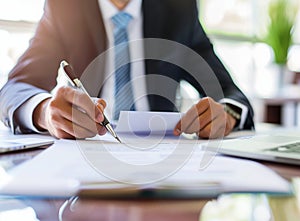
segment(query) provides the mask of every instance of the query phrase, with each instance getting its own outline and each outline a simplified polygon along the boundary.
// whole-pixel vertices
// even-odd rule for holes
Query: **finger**
[[[104,106],[103,108],[102,104],[96,103],[96,106],[98,110],[102,113],[102,114],[104,118],[104,113],[103,115],[104,111]],[[100,118],[99,119],[100,121]],[[101,120],[101,122],[102,122],[102,121]]]
[[[217,136],[213,137],[211,138],[213,139],[220,138],[224,138],[222,137],[226,136],[226,129],[224,125],[223,126],[219,128],[219,130],[214,134]]]
[[[102,135],[103,135],[107,132],[106,129],[106,128],[99,124],[96,124],[96,132],[94,131],[92,131],[83,127],[82,126],[70,121],[69,121],[71,124],[71,126],[66,127],[62,128],[64,129],[66,133],[70,133],[72,136],[77,138],[80,139],[88,138],[96,136],[97,134]]]
[[[214,119],[214,120],[199,131],[198,136],[202,138],[211,138],[213,139],[219,137],[223,135],[225,130],[226,122],[224,122],[224,118],[222,116],[218,116],[218,117]],[[223,132],[223,133],[220,132],[224,131]]]
[[[69,134],[62,130],[57,130],[53,133],[50,133],[51,135],[59,139],[75,139],[75,137],[70,134]]]
[[[103,111],[106,107],[107,105],[105,100],[103,99],[98,99],[96,102],[97,107],[99,105],[100,105],[99,108]]]
[[[76,138],[70,135],[71,134],[66,133],[63,131],[57,128],[54,121],[51,120],[51,122],[49,119],[49,123],[47,120],[48,129],[47,127],[49,134],[50,132],[50,135],[59,139],[73,139]]]
[[[96,134],[103,135],[106,133],[106,128],[100,124],[96,122],[89,117],[84,113],[75,109],[74,111],[73,109],[73,115],[72,120],[68,119],[71,121],[75,124],[80,126],[91,132],[92,134]],[[75,111],[75,115],[74,113]]]
[[[96,105],[99,110],[103,113],[104,113],[104,110],[106,106],[106,103],[104,99],[99,99],[96,101]],[[106,134],[107,131],[105,127],[101,125],[97,125],[98,133],[99,135],[103,135]]]
[[[185,130],[183,132],[190,134],[193,133],[198,132],[203,128],[205,128],[210,122],[211,124],[212,119],[211,112],[208,108],[206,111],[199,116],[191,123],[189,127],[185,128]]]
[[[188,129],[193,123],[198,122],[197,120],[198,116],[202,114],[204,112],[209,108],[209,100],[208,98],[204,98],[204,99],[200,101],[195,105],[192,106],[181,119],[176,125],[173,131],[173,134],[176,136],[180,135],[183,132],[189,133],[188,130]],[[199,130],[194,130],[192,133],[196,132],[200,130],[200,128],[197,129]]]
[[[205,98],[204,98],[195,105],[190,109],[188,111],[185,115],[181,120],[180,124],[178,123],[175,128],[173,133],[176,135],[180,133],[178,132],[192,133],[197,132],[211,121],[210,112],[212,108],[211,108],[216,102],[212,99],[208,97],[207,97]],[[201,116],[203,115],[202,119],[205,119],[204,123],[200,121],[199,116]]]
[[[70,110],[65,110],[65,111],[61,113],[61,116],[66,119],[72,122],[77,125],[79,125],[87,130],[91,131],[93,133],[97,133],[98,131],[97,125],[100,125],[92,119],[85,113],[84,113],[76,108],[73,107],[69,105],[68,108]]]
[[[202,114],[198,117],[199,121],[199,125],[201,121],[201,127],[204,127],[209,124],[217,118],[222,117],[220,118],[224,117],[223,118],[224,123],[226,119],[226,112],[224,110],[223,106],[217,103],[213,103],[215,104],[210,105],[210,107]]]
[[[89,130],[85,128],[80,125],[78,125],[73,122],[66,119],[65,120],[64,126],[60,129],[62,130],[66,133],[67,133],[73,136],[74,137],[81,139],[86,138],[93,137],[98,133]]]
[[[50,108],[49,115],[50,115],[52,119],[51,120],[55,121],[56,118],[59,117],[66,119],[69,121],[73,122],[78,125],[80,125],[86,129],[89,130],[94,133],[97,133],[97,129],[96,122],[92,119],[85,113],[77,109],[77,106],[74,107],[71,103],[69,103],[62,99],[61,99],[56,98],[49,102],[49,110]],[[59,126],[63,126],[65,125],[61,125]]]
[[[101,123],[104,119],[102,112],[98,109],[94,103],[88,95],[81,91],[73,89],[69,87],[62,87],[58,90],[57,94],[58,94],[65,97],[66,101],[76,106],[81,110],[87,114],[90,118],[99,123]]]
[[[181,122],[181,131],[184,132],[188,129],[193,122],[198,118],[198,116],[205,112],[210,106],[210,103],[212,99],[207,97],[202,99],[196,104],[189,109],[186,114],[182,117]]]
[[[215,129],[217,130],[211,130],[210,134],[205,138],[213,139],[217,139],[217,138],[219,139],[224,137],[225,131],[225,127],[226,126],[222,125],[217,128]]]
[[[54,115],[56,116],[52,116],[49,125],[51,125],[51,127],[49,130],[50,134],[53,135],[58,138],[71,139],[78,138],[82,138],[91,137],[95,136],[95,133],[92,133],[89,131],[79,127],[75,124],[59,115]]]
[[[181,119],[176,125],[173,131],[173,134],[176,136],[180,135],[182,132],[186,132],[187,130],[190,126],[197,118],[198,117],[197,112],[195,104],[194,106],[190,108],[188,112],[184,115],[183,115]]]
[[[225,118],[223,119],[220,118],[220,120],[225,121],[226,114],[225,113],[222,107],[215,105],[217,106],[212,106],[205,111],[189,126],[185,132],[188,133],[194,133],[199,131],[206,127],[207,125],[212,123],[212,121],[213,121],[220,116],[222,116]]]
[[[179,136],[182,132],[181,131],[181,119],[176,125],[173,131],[173,133],[175,136]]]
[[[106,134],[107,131],[105,127],[104,126],[100,126],[100,124],[98,128],[98,133],[99,135],[103,135]]]
[[[78,125],[79,125],[87,130],[91,131],[94,134],[104,135],[107,131],[105,127],[102,124],[98,123],[89,117],[87,114],[80,111],[75,108],[73,108],[72,113],[72,119],[68,119]],[[102,107],[100,108],[103,108],[102,104],[96,104]],[[69,117],[69,115],[66,116]],[[105,104],[104,105],[105,107]]]

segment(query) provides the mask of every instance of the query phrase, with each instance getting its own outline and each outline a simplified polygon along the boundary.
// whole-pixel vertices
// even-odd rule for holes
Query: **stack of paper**
[[[94,139],[74,141],[68,140],[58,140],[49,148],[34,158],[11,171],[1,183],[0,194],[47,196],[58,196],[89,195],[106,197],[115,196],[119,197],[124,196],[184,197],[185,198],[214,197],[221,193],[238,192],[263,192],[281,194],[291,194],[290,184],[268,168],[256,162],[221,156],[216,153],[205,150],[202,144],[207,144],[208,140],[189,140],[182,137],[141,136],[118,133],[124,144],[119,144],[108,134]]]

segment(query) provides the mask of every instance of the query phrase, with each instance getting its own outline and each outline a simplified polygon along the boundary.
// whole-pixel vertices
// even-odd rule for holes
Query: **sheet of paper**
[[[188,143],[172,140],[163,140],[152,147],[145,143],[138,144],[134,143],[120,144],[115,142],[102,140],[83,140],[79,141],[63,140],[57,140],[55,144],[30,161],[24,163],[7,174],[7,179],[2,179],[0,187],[0,194],[67,196],[74,195],[81,191],[91,190],[94,195],[105,196],[123,193],[148,189],[160,191],[165,190],[177,192],[193,191],[194,196],[216,196],[221,193],[234,192],[268,192],[286,194],[291,192],[290,184],[268,168],[260,164],[250,161],[221,156],[203,150],[201,144],[205,141],[196,141]]]
[[[56,140],[55,144],[31,160],[12,170],[0,182],[0,194],[32,195],[37,196],[70,196],[80,193],[107,196],[122,194],[130,194],[145,190],[165,191],[172,194],[181,192],[185,197],[189,192],[191,197],[210,197],[229,192],[267,192],[287,194],[291,191],[290,184],[266,167],[254,162],[250,161],[221,156],[214,152],[209,152],[205,148],[210,141],[194,139],[195,137],[183,135],[178,137],[172,135],[173,129],[181,117],[179,113],[149,112],[122,112],[116,130],[123,143],[119,143],[109,134],[88,139],[75,141],[69,140]]]
[[[131,133],[149,135],[159,134],[163,134],[168,135],[173,133],[173,130],[180,119],[182,114],[175,112],[160,112],[126,111],[121,111],[120,116],[116,130],[117,133]]]

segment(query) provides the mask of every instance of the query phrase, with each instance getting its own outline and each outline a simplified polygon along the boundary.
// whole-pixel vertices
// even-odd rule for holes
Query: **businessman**
[[[39,23],[35,34],[28,48],[18,61],[16,65],[10,73],[8,81],[0,91],[1,120],[16,133],[46,132],[58,138],[84,138],[107,133],[100,123],[103,121],[103,110],[107,111],[110,117],[117,120],[120,110],[176,111],[175,103],[176,87],[167,88],[167,98],[150,92],[164,90],[166,86],[162,82],[150,80],[146,77],[156,74],[170,78],[177,82],[185,80],[192,84],[202,96],[198,103],[191,107],[174,128],[174,134],[178,135],[182,133],[194,133],[203,138],[216,138],[228,134],[235,129],[254,129],[253,110],[247,98],[234,83],[229,74],[215,54],[213,48],[198,19],[198,13],[196,0],[175,1],[171,0],[90,0],[86,1],[76,0],[46,0],[43,15]],[[102,76],[111,71],[111,67],[117,64],[121,57],[125,55],[129,58],[137,53],[146,55],[150,52],[160,48],[138,47],[138,51],[130,49],[127,42],[145,38],[166,39],[181,44],[193,50],[205,60],[216,76],[217,82],[222,88],[223,97],[206,94],[203,88],[204,82],[200,82],[184,70],[166,62],[148,59],[144,61],[130,63],[115,71],[112,77]],[[90,95],[98,97],[96,104],[90,101],[85,94],[70,87],[64,86],[57,89],[54,94],[49,93],[56,87],[57,71],[60,60],[67,60],[72,66],[75,73],[80,77],[89,65],[100,55],[108,49],[120,44],[124,45],[123,49],[114,52],[114,58],[109,56],[105,59],[105,63],[101,65],[102,71],[97,71],[88,81],[97,81],[100,88],[87,88],[94,92]],[[126,93],[126,97],[117,97],[118,84],[123,81],[121,76],[145,77],[137,82],[132,82],[131,88]],[[133,100],[122,103],[133,103],[130,107],[119,103],[128,99]],[[205,73],[199,69],[197,76],[202,77]],[[171,55],[180,56],[180,52],[174,50]],[[212,91],[217,86],[209,85]],[[141,98],[140,94],[148,94]],[[183,54],[181,60],[185,59]]]

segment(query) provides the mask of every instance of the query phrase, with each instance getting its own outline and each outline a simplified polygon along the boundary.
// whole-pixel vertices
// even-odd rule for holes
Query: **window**
[[[244,39],[255,41],[262,38],[265,34],[268,20],[268,8],[272,0],[224,0],[200,0],[200,18],[206,29],[208,33],[213,35],[217,35],[234,39],[234,37]],[[298,34],[300,31],[300,16],[299,14],[297,23],[295,26],[295,32],[294,36],[297,43],[300,43],[300,35]],[[296,0],[286,0],[291,2],[300,9],[300,3]]]
[[[204,27],[214,44],[216,53],[227,67],[233,77],[244,92],[251,96],[258,90],[255,85],[259,85],[260,77],[262,72],[266,73],[269,71],[267,66],[270,64],[273,58],[272,50],[265,44],[262,41],[266,33],[266,29],[268,21],[268,9],[269,5],[272,0],[210,0],[200,0],[200,19]],[[290,51],[289,67],[293,70],[300,70],[299,57],[299,46],[296,45],[300,43],[300,12],[298,16],[294,31],[294,38],[295,44]],[[289,0],[299,7],[300,11],[300,2],[296,0]],[[276,86],[275,82],[270,82],[270,86]],[[274,90],[270,88],[265,90]]]
[[[42,14],[43,10],[44,0],[8,0],[10,1],[4,0],[0,0],[0,18],[1,20],[14,21],[24,21],[37,22],[40,18]]]
[[[36,24],[40,18],[43,12],[43,8],[44,0],[0,0],[0,64],[0,88],[6,82],[8,73],[11,69],[20,55],[23,53],[28,46],[30,38],[31,38],[35,30]]]

